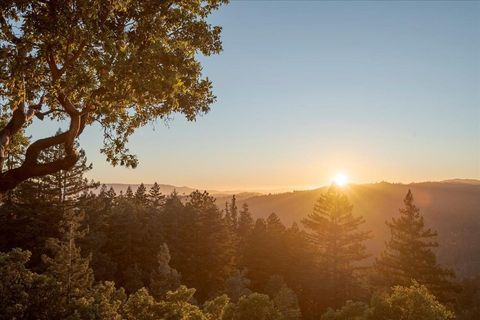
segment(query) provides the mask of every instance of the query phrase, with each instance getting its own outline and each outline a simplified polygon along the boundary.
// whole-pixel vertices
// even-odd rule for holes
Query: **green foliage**
[[[480,277],[477,277],[473,279],[466,279],[462,281],[461,286],[461,290],[457,297],[456,306],[457,320],[475,320],[480,313]]]
[[[252,230],[254,225],[254,221],[252,216],[250,212],[249,211],[248,204],[244,203],[240,212],[238,220],[238,225],[237,232],[240,239],[246,239],[249,235]]]
[[[81,256],[81,249],[77,246],[75,241],[80,237],[84,236],[83,232],[78,230],[82,217],[77,215],[72,214],[70,218],[64,222],[65,226],[61,239],[52,238],[47,241],[45,247],[53,253],[53,258],[46,255],[42,257],[46,266],[46,274],[57,281],[59,291],[58,298],[66,300],[65,304],[70,304],[73,299],[83,297],[92,285],[93,281],[93,272],[89,265],[90,259]]]
[[[180,220],[181,230],[175,229],[168,231],[178,233],[179,246],[171,247],[173,260],[178,269],[185,284],[198,289],[197,296],[202,300],[208,298],[211,294],[215,295],[222,291],[224,282],[233,269],[233,258],[234,252],[232,246],[231,236],[220,211],[215,204],[215,199],[205,192],[203,193],[196,191],[189,196],[184,208],[180,213],[180,217],[172,218]]]
[[[90,193],[71,199],[74,210],[54,205],[59,197],[50,197],[49,190],[38,189],[38,197],[46,202],[31,201],[30,206],[4,203],[0,208],[1,230],[6,233],[0,235],[2,250],[29,246],[32,242],[37,255],[48,253],[45,264],[17,256],[15,264],[10,258],[9,269],[2,268],[3,289],[6,297],[0,312],[19,319],[159,319],[290,319],[319,319],[324,312],[324,319],[389,319],[385,314],[398,312],[398,308],[405,309],[421,298],[404,292],[405,300],[394,298],[390,295],[379,295],[368,305],[350,302],[338,310],[325,310],[332,306],[328,278],[324,272],[325,262],[311,238],[295,224],[287,228],[274,213],[258,221],[244,233],[239,232],[242,222],[242,211],[247,222],[252,217],[245,207],[241,210],[236,230],[226,223],[225,215],[216,206],[215,199],[206,193],[195,192],[189,197],[181,197],[175,193],[163,198],[158,189],[152,192],[142,188],[123,197],[102,186],[97,195]],[[478,287],[475,282],[465,282],[463,291],[457,298],[455,309],[459,320],[474,320],[478,312]],[[146,202],[135,200],[140,195],[147,198]],[[365,302],[370,295],[365,294],[358,298]],[[13,287],[10,278],[19,276]],[[7,301],[18,301],[17,307]],[[153,205],[153,198],[162,199]],[[45,238],[52,238],[47,243],[44,249]],[[97,283],[92,281],[92,269]],[[9,286],[16,289],[7,293]]]
[[[157,254],[158,268],[152,272],[149,286],[153,296],[157,298],[164,298],[168,291],[172,291],[176,289],[180,286],[180,274],[174,269],[169,265],[170,261],[170,255],[168,247],[165,243],[161,245],[159,253]]]
[[[24,159],[24,155],[28,146],[30,142],[30,137],[26,135],[24,130],[20,130],[15,134],[11,137],[9,143],[6,148],[5,153],[7,156],[3,165],[6,168],[0,168],[0,173],[5,169],[9,170],[20,165]],[[0,116],[0,128],[4,128],[8,121],[7,121],[5,113],[1,113]]]
[[[410,190],[409,190],[404,200],[404,208],[400,209],[400,216],[387,223],[390,228],[391,234],[391,239],[387,243],[386,249],[376,261],[376,267],[375,280],[379,286],[390,287],[394,285],[409,285],[413,279],[427,286],[433,293],[444,301],[451,300],[452,293],[456,288],[452,282],[454,275],[452,271],[441,267],[437,262],[433,249],[439,246],[434,240],[437,233],[425,227],[424,221],[419,209],[414,204],[413,196]]]
[[[207,112],[211,103],[215,101],[210,80],[202,76],[198,54],[209,55],[221,52],[220,27],[210,25],[206,18],[222,4],[224,0],[197,0],[158,2],[153,0],[131,1],[64,1],[52,2],[8,0],[1,2],[2,18],[0,22],[0,66],[0,108],[4,111],[12,108],[24,99],[29,102],[45,95],[50,117],[55,120],[63,120],[70,104],[88,114],[87,125],[98,121],[104,131],[104,146],[101,151],[113,165],[136,166],[136,157],[128,153],[126,142],[135,129],[157,119],[167,119],[173,113],[183,113],[188,120],[194,120],[198,114]]]
[[[233,302],[237,302],[240,297],[251,294],[251,290],[247,288],[250,285],[251,281],[246,277],[247,271],[246,269],[240,270],[236,269],[234,273],[225,280],[225,290],[227,295]]]
[[[227,306],[222,320],[282,320],[283,316],[267,295],[256,293],[249,294],[251,295],[241,297],[236,305],[232,303]]]
[[[31,179],[22,183],[14,190],[9,193],[7,202],[0,206],[0,250],[7,251],[14,247],[20,247],[33,252],[30,263],[37,271],[41,261],[41,255],[45,253],[44,244],[47,239],[61,237],[60,231],[61,227],[60,222],[65,219],[68,212],[83,201],[84,193],[99,184],[86,180],[85,175],[93,166],[87,164],[87,159],[83,150],[80,150],[80,158],[76,165],[69,171],[61,171],[51,175]],[[41,160],[45,162],[56,161],[64,152],[63,147],[53,147],[44,151],[41,155]]]
[[[322,315],[321,320],[366,320],[368,315],[369,306],[362,302],[355,302],[348,300],[344,306],[337,310],[330,308]]]
[[[203,310],[205,314],[209,320],[214,320],[223,319],[226,307],[230,300],[227,295],[221,295],[212,300],[205,302],[203,306]]]
[[[368,257],[366,250],[365,241],[370,238],[370,233],[357,230],[365,222],[362,216],[353,216],[353,207],[346,196],[339,188],[331,186],[328,191],[320,196],[314,207],[313,213],[309,214],[302,222],[309,231],[309,238],[316,251],[319,273],[324,290],[322,294],[327,297],[328,305],[333,306],[339,306],[347,300],[358,296],[361,288],[356,271],[362,266],[358,264]]]
[[[80,319],[91,320],[100,319],[123,320],[122,313],[122,307],[126,299],[125,293],[123,289],[116,289],[114,282],[106,282],[102,283],[98,283],[92,288],[88,294],[75,300],[75,314]]]
[[[293,290],[289,288],[285,285],[283,285],[274,297],[274,303],[277,308],[283,316],[284,320],[301,320],[301,312],[299,307],[298,300],[297,296]]]
[[[130,296],[124,306],[124,311],[125,319],[130,320],[155,320],[159,319],[172,320],[181,319],[204,320],[209,319],[198,306],[189,303],[196,289],[189,289],[184,286],[181,286],[175,291],[168,293],[166,299],[162,301],[157,301],[149,294],[147,290],[143,288]],[[218,311],[213,305],[211,310]]]
[[[148,196],[148,201],[150,206],[156,209],[158,209],[163,205],[165,200],[165,196],[161,193],[160,188],[157,182],[156,181],[150,189],[147,198]]]
[[[30,257],[30,252],[19,249],[14,249],[7,253],[0,252],[0,319],[47,319],[60,318],[65,307],[57,298],[58,286],[56,280],[44,275],[40,275],[33,272],[25,267],[28,262]]]
[[[23,189],[28,188],[32,188],[36,189],[41,188],[41,195],[43,195],[43,201],[48,202],[52,205],[60,206],[63,210],[74,207],[77,199],[84,193],[99,186],[99,182],[89,181],[85,176],[93,167],[92,163],[88,164],[84,149],[80,149],[78,153],[79,158],[75,165],[70,170],[63,170],[47,175],[31,179],[21,184],[18,188]],[[56,161],[65,157],[66,153],[63,145],[56,145],[42,151],[39,157],[39,162],[44,163],[48,163]],[[59,129],[55,135],[62,134]],[[79,147],[78,142],[75,147]]]
[[[426,287],[417,283],[415,283],[409,287],[395,286],[390,294],[378,294],[373,296],[369,306],[361,302],[355,302],[349,301],[341,308],[335,311],[331,308],[322,316],[321,320],[406,320],[446,320],[455,319],[454,314],[438,301],[436,297],[430,293]]]
[[[373,320],[381,320],[385,319],[398,320],[406,319],[421,320],[442,320],[455,319],[454,314],[438,301],[436,297],[430,293],[426,287],[417,283],[415,283],[409,287],[395,286],[392,293],[386,296],[378,296],[373,298],[371,303],[373,309],[369,318]]]
[[[226,202],[225,215],[225,220],[229,228],[234,231],[237,229],[238,225],[238,209],[236,203],[236,199],[235,195],[233,195],[230,203]]]

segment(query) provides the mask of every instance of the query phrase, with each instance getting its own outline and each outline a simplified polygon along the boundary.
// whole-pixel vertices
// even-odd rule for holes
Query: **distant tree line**
[[[208,193],[196,191],[185,197],[176,194],[164,195],[156,183],[148,190],[142,184],[134,193],[129,187],[125,193],[116,194],[114,190],[85,179],[84,174],[91,168],[82,151],[80,159],[72,170],[28,180],[9,193],[0,207],[0,319],[215,319],[232,320],[279,319],[289,320],[304,319],[451,319],[474,320],[480,313],[480,287],[478,279],[459,281],[452,272],[437,263],[434,250],[436,233],[426,226],[410,191],[405,197],[404,206],[396,217],[387,223],[392,233],[383,253],[372,262],[364,244],[372,235],[361,227],[365,218],[354,215],[352,205],[340,189],[333,186],[318,199],[312,212],[298,225],[285,226],[274,213],[263,219],[254,219],[246,204],[238,208],[235,197],[220,207]],[[62,156],[62,148],[51,148],[42,153],[46,163]],[[93,193],[92,189],[98,187],[100,192]]]

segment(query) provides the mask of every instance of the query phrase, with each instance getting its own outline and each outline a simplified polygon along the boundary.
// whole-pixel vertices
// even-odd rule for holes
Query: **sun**
[[[334,184],[336,184],[338,186],[345,186],[348,182],[348,176],[343,173],[337,173],[333,180]]]

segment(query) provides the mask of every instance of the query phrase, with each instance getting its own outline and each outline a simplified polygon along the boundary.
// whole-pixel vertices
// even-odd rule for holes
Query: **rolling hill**
[[[354,213],[362,216],[366,219],[365,229],[371,230],[374,237],[368,244],[370,252],[375,256],[382,250],[389,234],[385,221],[398,214],[398,209],[403,205],[402,201],[409,188],[412,190],[416,204],[420,209],[425,218],[426,225],[434,230],[438,231],[438,241],[440,245],[438,252],[439,261],[443,264],[450,266],[461,276],[469,276],[480,275],[480,180],[451,180],[442,182],[431,182],[404,184],[381,183],[357,185],[350,185],[343,188],[354,206]],[[287,226],[294,222],[300,222],[307,214],[311,212],[315,201],[326,188],[320,189],[256,196],[239,201],[239,205],[246,201],[255,217],[265,217],[274,211]]]
[[[427,226],[438,232],[438,241],[440,245],[437,254],[440,262],[452,268],[461,276],[471,276],[480,275],[480,181],[471,179],[454,179],[438,182],[429,182],[406,184],[391,183],[383,182],[371,184],[352,184],[343,188],[353,205],[355,214],[363,216],[366,221],[364,228],[372,231],[373,239],[369,240],[368,247],[374,258],[383,248],[389,234],[385,221],[398,214],[398,209],[403,205],[402,201],[409,188],[412,190],[416,204],[420,209],[425,218],[425,222]],[[325,187],[313,190],[298,191],[266,195],[252,192],[206,190],[216,198],[219,208],[223,210],[225,202],[230,200],[235,193],[240,208],[243,203],[248,203],[251,213],[257,218],[265,218],[271,213],[275,212],[287,226],[296,221],[301,227],[301,220],[312,211],[315,200],[329,187]],[[164,184],[160,184],[161,191],[165,194],[169,194],[175,190],[183,198],[197,189],[189,187],[180,187]],[[130,184],[106,184],[113,187],[116,192],[125,191]],[[134,192],[139,184],[130,185]],[[147,189],[152,186],[147,184]]]

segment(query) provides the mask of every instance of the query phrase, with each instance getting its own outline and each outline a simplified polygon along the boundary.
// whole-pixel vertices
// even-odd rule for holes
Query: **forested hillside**
[[[432,228],[435,224],[415,205],[429,200],[430,208],[454,208],[457,203],[448,201],[447,196],[457,195],[459,201],[473,200],[470,186],[446,185],[432,196],[428,184],[409,186],[384,184],[354,186],[344,189],[333,187],[319,190],[255,197],[242,204],[233,196],[223,204],[207,193],[195,191],[187,196],[163,193],[159,184],[118,193],[104,185],[94,192],[99,184],[84,179],[84,173],[91,169],[82,152],[81,160],[72,170],[29,180],[11,192],[0,207],[0,309],[1,319],[197,319],[254,320],[345,319],[345,314],[354,315],[359,319],[378,320],[418,311],[418,305],[423,305],[417,319],[450,319],[473,320],[478,313],[480,289],[478,278],[467,279],[461,274],[456,274],[435,258],[435,251],[445,245]],[[382,225],[389,219],[387,241],[380,244],[375,240],[375,222]],[[374,259],[369,241],[375,241],[381,254]],[[63,150],[52,148],[44,157],[57,157]],[[268,199],[272,208],[282,205],[279,215],[270,212]],[[247,202],[257,211],[254,217]],[[288,207],[294,214],[284,215]],[[473,223],[457,222],[471,227]],[[290,223],[297,216],[298,223]]]
[[[441,245],[438,251],[439,260],[444,264],[453,267],[459,275],[472,276],[480,274],[480,251],[478,247],[480,239],[480,186],[477,180],[454,180],[443,182],[432,182],[405,184],[382,183],[344,186],[343,190],[353,204],[355,213],[365,218],[365,228],[372,230],[373,238],[366,243],[372,255],[377,255],[382,249],[389,235],[389,231],[385,222],[397,213],[402,204],[402,198],[410,188],[414,194],[417,206],[422,210],[426,223],[438,232]],[[313,190],[257,196],[239,202],[248,204],[252,213],[255,217],[264,218],[274,211],[286,225],[300,221],[310,213],[316,200],[328,187]]]

